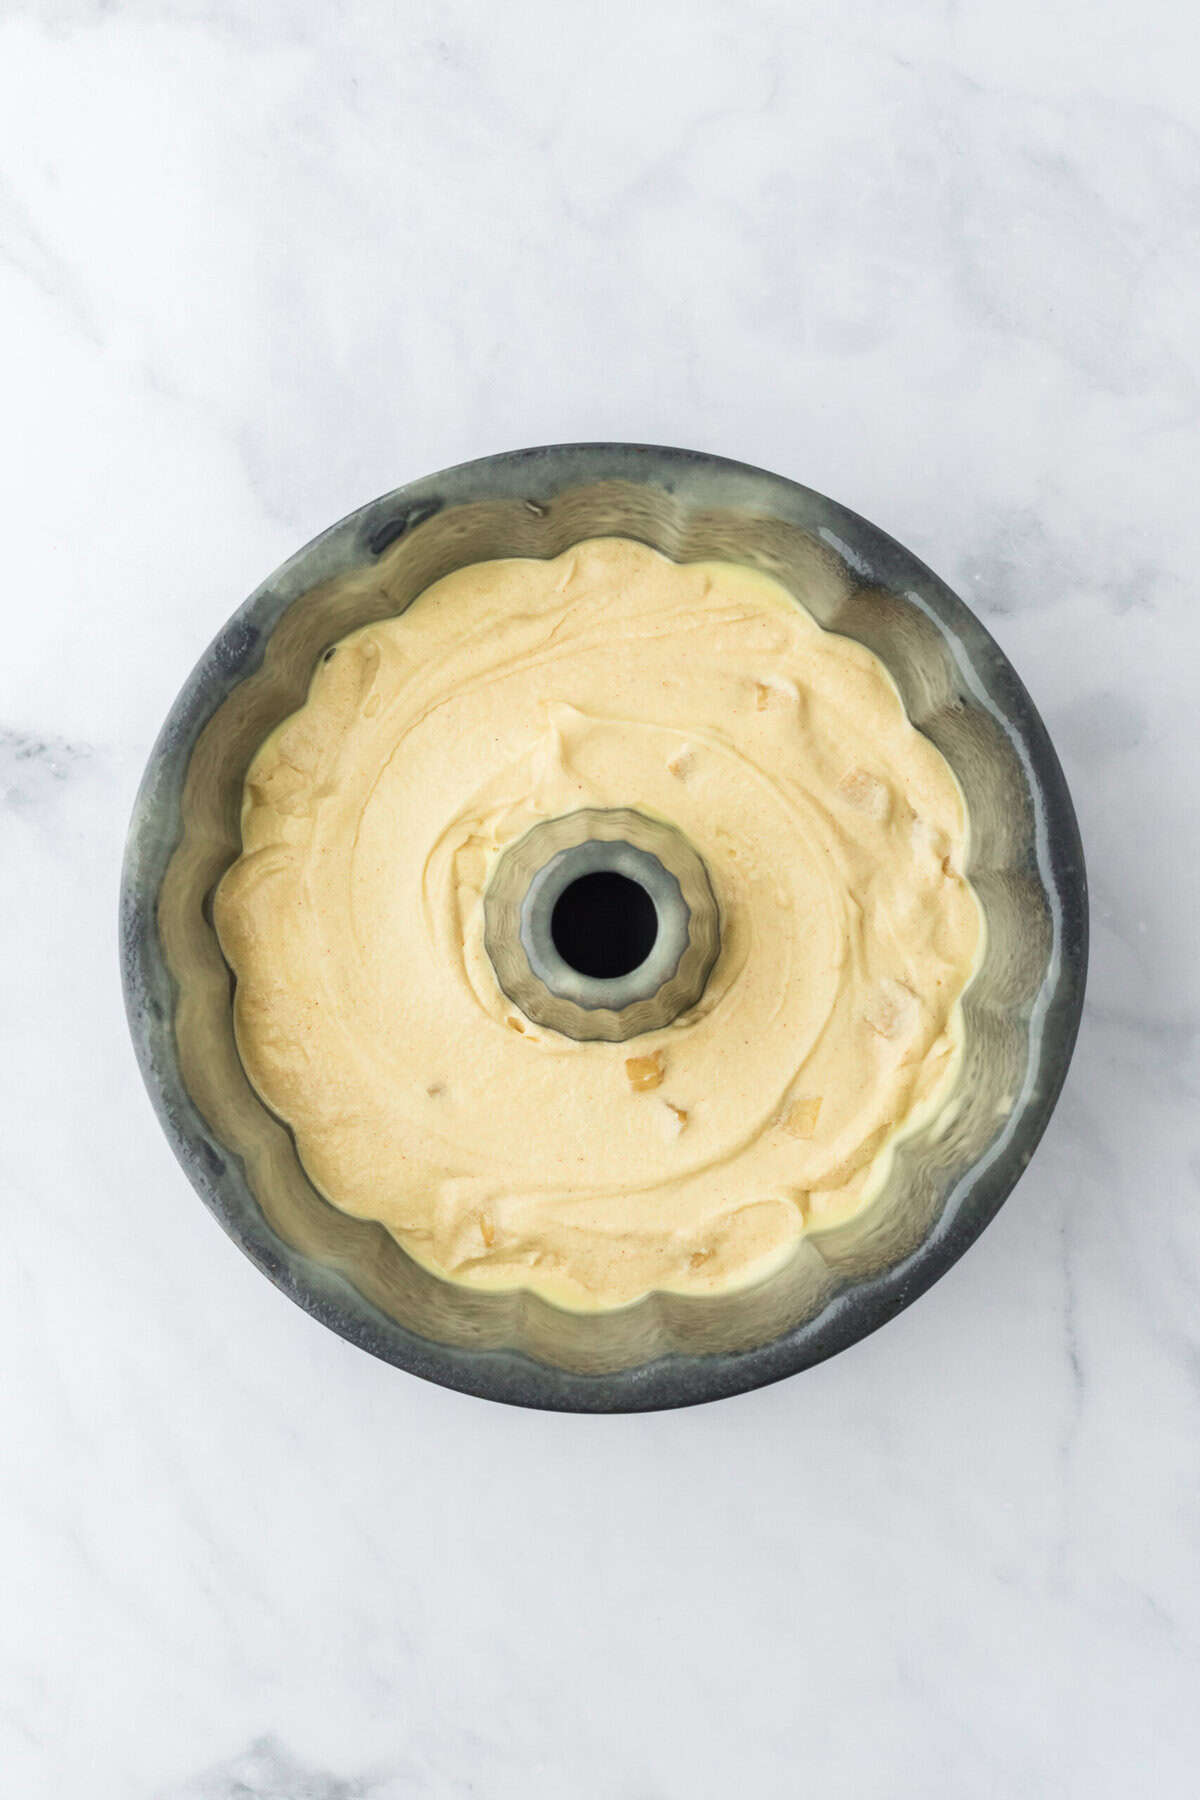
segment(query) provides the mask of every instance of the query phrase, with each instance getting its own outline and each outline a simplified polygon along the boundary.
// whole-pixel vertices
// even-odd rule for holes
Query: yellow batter
[[[982,915],[963,871],[968,826],[960,790],[942,755],[911,726],[885,668],[864,646],[825,631],[771,579],[726,563],[676,565],[636,542],[585,541],[552,561],[514,559],[470,566],[429,588],[403,615],[347,636],[316,670],[307,703],[261,746],[245,782],[242,854],[219,885],[214,917],[236,980],[236,1024],[241,1057],[259,1093],[292,1127],[309,1176],[338,1208],[383,1223],[416,1259],[446,1278],[484,1288],[527,1287],[569,1308],[610,1309],[656,1289],[711,1295],[768,1274],[806,1231],[846,1220],[878,1192],[897,1138],[944,1103],[962,1048],[960,997],[981,949]],[[483,945],[483,890],[500,851],[537,822],[585,807],[632,807],[675,824],[704,858],[721,912],[721,953],[699,1005],[665,1029],[620,1043],[570,1041],[523,1018],[499,988]]]

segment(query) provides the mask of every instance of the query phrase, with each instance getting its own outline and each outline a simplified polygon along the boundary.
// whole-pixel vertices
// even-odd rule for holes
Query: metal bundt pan
[[[692,1404],[747,1390],[817,1363],[873,1331],[927,1289],[983,1231],[1027,1165],[1057,1100],[1076,1036],[1085,985],[1088,921],[1084,864],[1072,803],[1050,739],[1017,674],[972,612],[908,551],[861,518],[815,492],[766,471],[683,450],[626,444],[538,448],[483,459],[411,484],[361,508],[302,549],[232,615],[184,686],[153,749],[131,821],[121,894],[121,954],[129,1022],[145,1081],[165,1131],[192,1184],[237,1244],[290,1296],[339,1334],[400,1367],[453,1388],[511,1403],[576,1411],[631,1411]],[[965,997],[966,1053],[953,1115],[900,1145],[885,1192],[859,1220],[805,1239],[788,1265],[768,1281],[732,1296],[698,1299],[658,1294],[609,1314],[569,1314],[528,1293],[483,1294],[444,1282],[417,1266],[381,1226],[343,1216],[307,1180],[288,1129],[255,1097],[238,1060],[232,1028],[232,979],[210,923],[213,886],[238,853],[242,780],[256,746],[304,700],[317,657],[346,632],[399,611],[433,581],[468,563],[503,556],[554,556],[581,538],[631,536],[680,561],[721,557],[765,571],[803,598],[823,589],[836,597],[816,610],[822,624],[866,643],[892,671],[913,722],[937,744],[960,780],[973,819],[969,873],[987,918],[986,956]]]

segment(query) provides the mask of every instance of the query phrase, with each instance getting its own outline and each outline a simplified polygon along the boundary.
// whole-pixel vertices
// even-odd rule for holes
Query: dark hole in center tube
[[[565,888],[554,906],[551,922],[551,938],[560,956],[575,972],[591,978],[613,979],[630,973],[643,963],[653,947],[658,933],[657,913],[650,895],[636,881],[613,871],[600,871],[579,877]]]

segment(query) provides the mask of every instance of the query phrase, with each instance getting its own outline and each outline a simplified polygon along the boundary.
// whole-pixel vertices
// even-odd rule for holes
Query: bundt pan
[[[909,552],[863,519],[811,490],[768,472],[685,450],[629,445],[544,447],[486,458],[413,483],[358,510],[302,549],[233,614],[186,683],[156,742],[135,806],[123,874],[120,948],[130,1028],[152,1102],[189,1180],[229,1234],[274,1282],[321,1321],[376,1356],[443,1385],[508,1403],[576,1411],[633,1411],[691,1404],[745,1391],[815,1364],[867,1335],[919,1296],[973,1243],[1014,1186],[1040,1139],[1063,1083],[1081,1012],[1087,959],[1086,883],[1078,829],[1061,768],[1042,722],[1014,670],[973,613]],[[804,1239],[787,1267],[756,1287],[713,1299],[655,1294],[616,1312],[577,1315],[525,1292],[483,1293],[446,1283],[416,1265],[381,1226],[342,1215],[308,1181],[288,1128],[257,1099],[239,1062],[232,1026],[233,980],[211,925],[211,893],[238,851],[242,781],[255,747],[304,700],[317,658],[346,632],[400,611],[430,583],[471,562],[507,556],[553,557],[578,540],[601,534],[635,537],[677,561],[723,558],[767,572],[800,597],[825,593],[819,621],[868,645],[888,666],[914,723],[937,744],[959,778],[973,819],[969,872],[987,919],[986,955],[964,998],[966,1053],[954,1107],[899,1149],[887,1188],[858,1220]]]

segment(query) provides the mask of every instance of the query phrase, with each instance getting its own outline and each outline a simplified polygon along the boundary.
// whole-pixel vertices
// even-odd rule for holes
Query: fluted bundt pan
[[[682,450],[621,444],[532,449],[484,459],[416,482],[361,508],[302,549],[230,618],[186,683],[153,750],[135,807],[122,882],[121,949],[129,1021],[148,1090],[180,1162],[206,1204],[260,1269],[321,1321],[377,1356],[445,1385],[511,1403],[583,1411],[637,1410],[694,1403],[742,1391],[814,1364],[869,1333],[926,1290],[981,1233],[1026,1167],[1054,1107],[1070,1058],[1082,1006],[1087,954],[1086,878],[1074,812],[1053,746],[1018,676],[972,612],[911,554],[867,522],[819,494],[765,471]],[[339,1213],[309,1183],[288,1130],[254,1095],[234,1047],[231,976],[211,925],[211,893],[238,852],[242,780],[257,745],[304,701],[316,659],[348,631],[399,612],[430,583],[469,563],[506,556],[553,557],[584,537],[630,536],[679,561],[721,558],[763,570],[812,606],[823,625],[864,642],[891,670],[912,720],[941,749],[964,790],[972,822],[969,874],[986,916],[986,953],[964,999],[965,1058],[953,1105],[927,1129],[900,1143],[885,1191],[858,1220],[805,1238],[789,1264],[766,1283],[705,1300],[657,1294],[614,1313],[569,1314],[528,1293],[490,1294],[446,1283],[416,1265],[383,1227]]]

